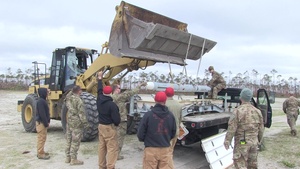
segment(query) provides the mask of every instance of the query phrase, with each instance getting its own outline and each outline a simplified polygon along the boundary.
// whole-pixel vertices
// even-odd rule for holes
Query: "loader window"
[[[50,89],[53,90],[61,90],[64,83],[63,77],[64,71],[65,56],[61,50],[56,50],[53,54],[51,70],[50,83]]]
[[[66,75],[65,77],[66,81],[66,86],[74,84],[75,80],[76,77],[84,71],[82,70],[84,66],[82,60],[78,58],[77,57],[75,52],[74,51],[72,52],[67,52]]]
[[[55,70],[56,72],[54,73],[58,76],[55,77],[55,81],[59,84],[60,84],[59,81],[60,83],[59,79],[60,71],[60,61],[58,60],[56,64]]]

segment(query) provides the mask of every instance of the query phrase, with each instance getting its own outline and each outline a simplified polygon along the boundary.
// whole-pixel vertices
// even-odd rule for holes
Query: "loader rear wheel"
[[[35,94],[31,94],[27,95],[24,101],[22,108],[22,115],[21,115],[23,126],[25,130],[25,131],[30,132],[35,132],[36,125],[35,127],[36,106],[38,98],[39,97]]]
[[[99,122],[98,115],[96,98],[95,96],[91,94],[86,92],[82,92],[81,96],[80,96],[84,103],[85,107],[85,111],[87,120],[90,126],[90,128],[83,131],[83,136],[82,141],[90,141],[95,139],[98,134],[98,120]]]
[[[98,134],[98,114],[96,102],[96,97],[91,94],[86,92],[82,92],[82,93],[80,96],[83,102],[84,102],[86,117],[90,127],[89,129],[84,129],[83,134],[82,140],[83,142],[90,141],[94,140]],[[64,134],[66,132],[67,120],[67,116],[68,110],[65,104],[62,105],[61,116],[61,121]]]

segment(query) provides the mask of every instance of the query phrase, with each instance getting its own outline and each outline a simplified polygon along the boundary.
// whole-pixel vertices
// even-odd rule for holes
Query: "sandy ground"
[[[36,133],[28,133],[24,130],[21,119],[21,114],[17,110],[17,100],[22,100],[27,96],[26,92],[4,91],[0,91],[0,116],[1,114],[0,123],[0,169],[14,169],[18,168],[22,169],[33,168],[61,169],[70,168],[77,168],[96,169],[98,158],[97,154],[98,140],[95,140],[91,142],[82,142],[80,148],[78,158],[84,161],[84,166],[70,166],[64,162],[64,150],[65,140],[60,121],[51,120],[51,125],[48,131],[48,136],[45,148],[50,154],[50,160],[39,160],[36,156]],[[174,154],[174,162],[177,169],[209,169],[209,165],[206,160],[204,154],[200,148],[200,144],[196,144],[188,147],[176,146]],[[138,169],[142,168],[143,144],[137,141],[136,135],[127,135],[125,139],[125,144],[121,154],[126,158],[116,162],[116,169]],[[273,118],[273,126],[276,123],[281,124],[266,130],[264,135],[267,137],[271,137],[275,134],[288,127],[284,113],[283,116],[278,116]],[[266,169],[274,169],[285,168],[276,162],[266,159],[260,155],[258,156],[259,168]],[[275,104],[273,104],[273,110],[280,110],[283,99],[277,99]]]

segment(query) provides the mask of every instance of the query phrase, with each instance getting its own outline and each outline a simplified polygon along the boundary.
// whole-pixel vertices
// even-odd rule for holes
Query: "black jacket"
[[[39,98],[37,102],[36,109],[36,121],[43,123],[45,127],[48,127],[50,122],[50,117],[48,104],[46,100],[47,95],[48,91],[46,88],[39,88],[38,90]]]
[[[102,80],[99,80],[98,83],[98,91],[97,104],[97,108],[99,115],[99,123],[102,124],[108,125],[109,124],[113,124],[117,127],[120,123],[120,116],[118,107],[113,101],[112,97],[104,95],[103,94],[103,89]]]
[[[142,119],[140,123],[138,131],[137,136],[139,140],[144,142],[145,147],[169,147],[170,145],[170,140],[175,137],[176,131],[176,122],[173,114],[169,111],[167,107],[159,104],[156,104],[152,109],[152,110],[146,113],[145,114]]]

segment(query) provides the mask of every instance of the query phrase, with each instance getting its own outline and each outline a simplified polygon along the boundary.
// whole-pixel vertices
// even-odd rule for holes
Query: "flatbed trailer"
[[[189,145],[200,141],[203,139],[219,133],[220,132],[227,130],[229,120],[231,116],[234,109],[240,105],[239,95],[242,89],[236,88],[228,88],[224,89],[218,93],[218,98],[222,101],[221,106],[218,106],[216,103],[208,102],[204,100],[194,103],[183,110],[183,115],[182,122],[184,126],[188,131],[188,134],[178,141],[182,145]],[[252,97],[251,103],[256,107],[261,110],[264,119],[265,127],[270,127],[272,122],[272,111],[269,100],[268,95],[265,89],[258,89],[256,96],[257,96],[256,100]],[[196,93],[198,96],[199,101],[201,95],[205,95],[205,93]]]

